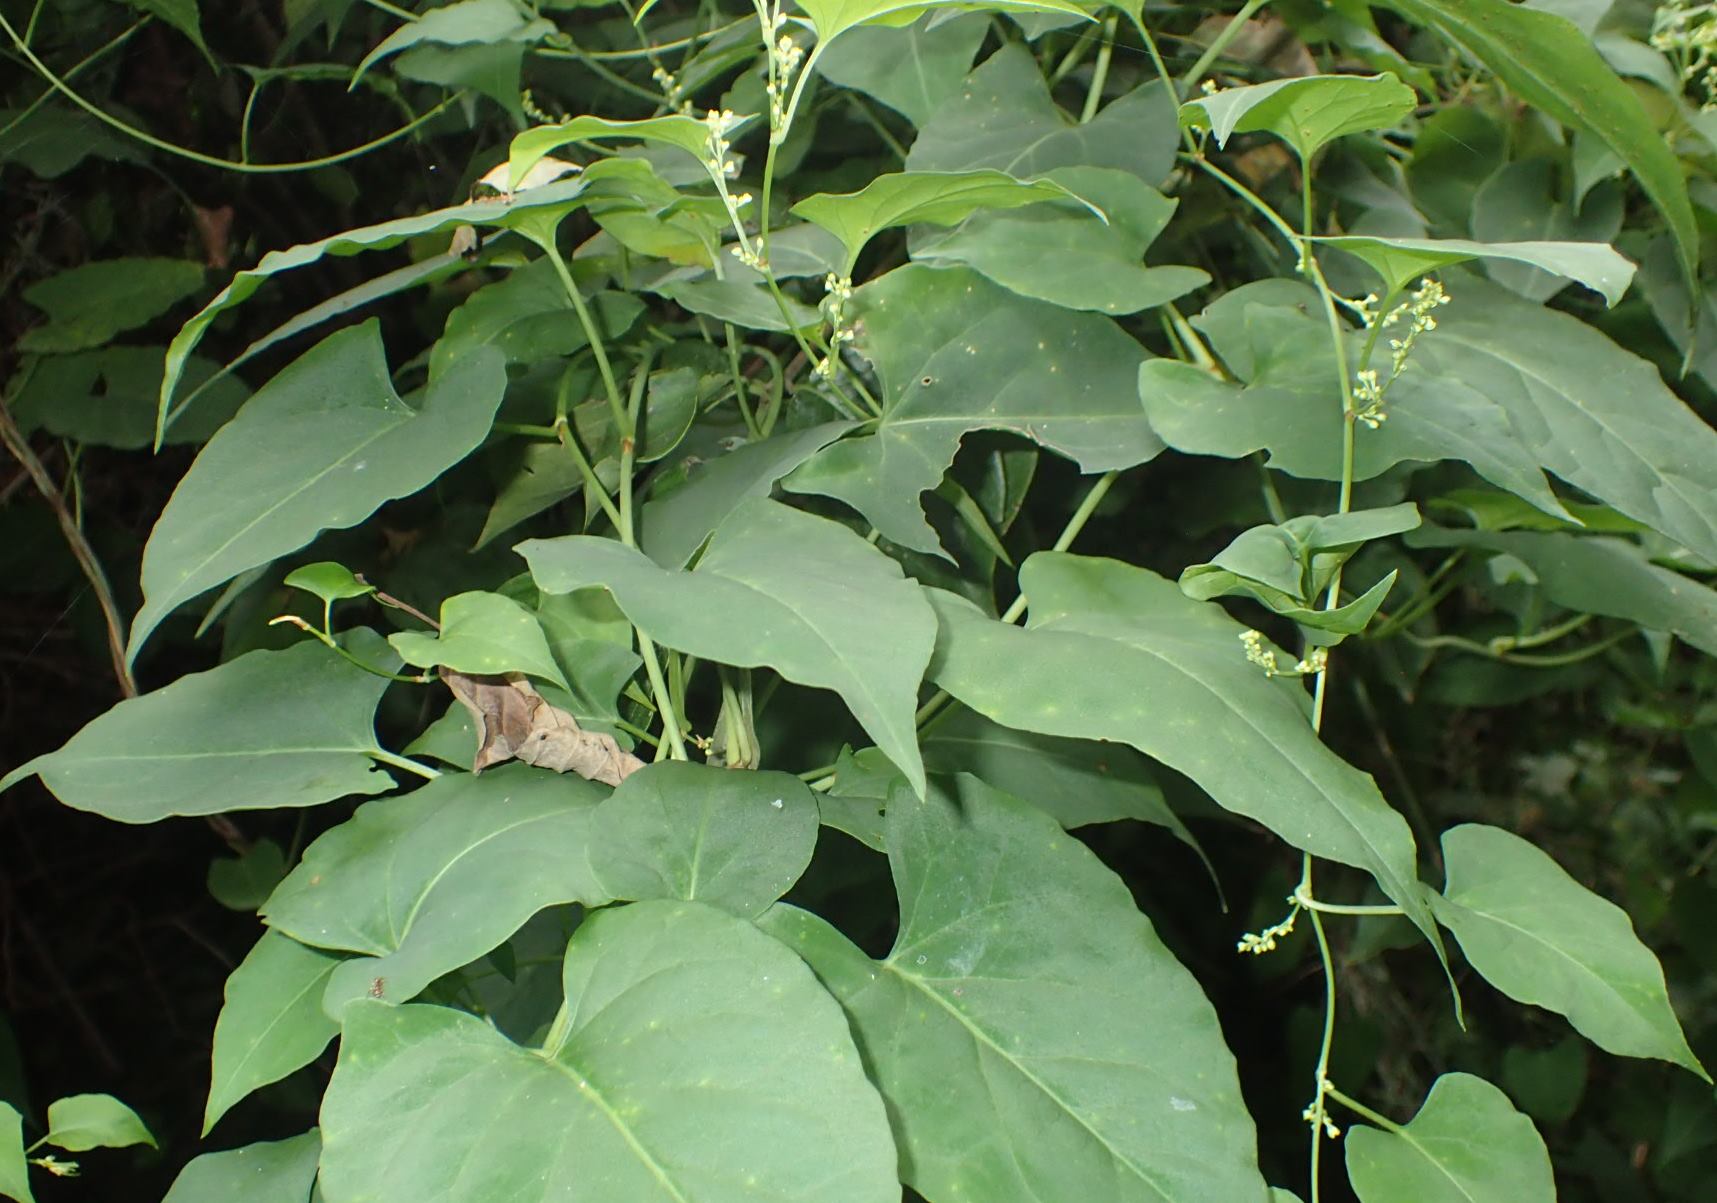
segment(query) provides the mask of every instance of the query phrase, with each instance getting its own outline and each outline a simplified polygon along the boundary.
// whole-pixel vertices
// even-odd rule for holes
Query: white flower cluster
[[[1323,671],[1327,665],[1328,656],[1327,649],[1320,647],[1312,649],[1290,669],[1282,669],[1275,652],[1264,647],[1262,633],[1248,629],[1238,636],[1245,650],[1247,660],[1264,671],[1266,677],[1287,676],[1292,677],[1314,675]]]
[[[703,120],[708,132],[704,164],[716,184],[719,195],[739,240],[731,253],[747,266],[759,271],[765,271],[764,262],[746,235],[740,211],[753,201],[749,193],[732,194],[727,186],[727,181],[738,176],[739,163],[730,156],[731,142],[727,135],[742,121],[732,110],[708,110]]]
[[[1696,4],[1683,0],[1669,0],[1657,8],[1653,17],[1650,45],[1669,57],[1676,67],[1684,84],[1696,86],[1704,95],[1702,109],[1707,112],[1717,108],[1717,36],[1717,4]]]
[[[1354,418],[1374,431],[1387,419],[1383,401],[1388,389],[1401,374],[1419,336],[1437,329],[1434,311],[1452,300],[1438,280],[1427,278],[1402,302],[1380,317],[1376,308],[1379,299],[1373,293],[1352,306],[1368,329],[1376,325],[1388,329],[1405,321],[1408,327],[1403,337],[1390,339],[1391,363],[1388,379],[1380,380],[1377,370],[1368,368],[1357,371],[1353,390],[1356,406]]]
[[[831,330],[829,337],[829,352],[815,367],[816,374],[826,379],[834,375],[841,347],[855,338],[853,330],[845,324],[845,308],[852,295],[853,289],[851,278],[830,273],[825,280],[826,295],[822,303],[822,310]]]

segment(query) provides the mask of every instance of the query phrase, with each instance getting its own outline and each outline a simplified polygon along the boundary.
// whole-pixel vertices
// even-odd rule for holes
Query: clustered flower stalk
[[[1380,380],[1378,370],[1367,367],[1356,372],[1353,394],[1357,406],[1353,418],[1375,431],[1386,420],[1385,397],[1390,387],[1402,373],[1415,344],[1420,336],[1436,329],[1435,309],[1452,300],[1436,279],[1426,279],[1407,299],[1379,318],[1375,309],[1378,299],[1373,293],[1354,306],[1366,327],[1392,328],[1405,320],[1408,327],[1403,337],[1390,339],[1391,359],[1388,377]]]

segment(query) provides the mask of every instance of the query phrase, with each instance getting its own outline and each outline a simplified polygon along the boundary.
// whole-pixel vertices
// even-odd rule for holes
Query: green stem
[[[440,771],[407,758],[382,749],[373,748],[367,750],[367,754],[372,758],[385,764],[407,771],[427,780],[434,780],[442,775]]]
[[[1332,1084],[1326,1084],[1324,1092],[1327,1097],[1333,1100],[1383,1129],[1410,1140],[1404,1127],[1343,1093]]]
[[[1094,67],[1093,74],[1079,120],[1081,124],[1088,123],[1097,113],[1109,71],[1113,50],[1117,19],[1112,13],[1104,23],[1098,54]]]
[[[626,431],[626,411],[601,333],[570,272],[569,268],[551,236],[541,240],[540,245],[550,260],[574,309],[594,355],[616,423],[616,427],[623,435]]]
[[[92,52],[65,72],[61,79],[69,81],[113,50],[121,46],[152,20],[151,16],[145,15],[101,47]],[[0,127],[0,141],[53,96],[56,89],[50,86]]]
[[[637,633],[640,652],[663,725],[663,736],[673,759],[684,761],[688,759],[682,736],[678,717],[673,707],[654,644],[640,629]]]
[[[1182,79],[1181,98],[1187,97],[1202,79],[1209,68],[1240,33],[1244,31],[1247,21],[1269,0],[1246,0],[1246,2],[1216,37]]]
[[[155,149],[208,166],[248,174],[261,174],[298,172],[328,166],[361,156],[401,138],[426,124],[464,97],[465,91],[459,91],[405,125],[362,145],[316,159],[280,164],[255,164],[211,156],[162,140],[109,114],[76,92],[35,54],[4,15],[0,15],[0,28],[9,36],[20,53],[51,86],[78,107],[105,124]]]
[[[741,366],[740,347],[736,332],[731,323],[724,323],[729,367],[733,382],[737,402],[748,432],[753,440],[759,440],[762,436],[751,407],[748,402],[748,389]]]
[[[1328,1066],[1332,1050],[1336,1011],[1336,986],[1333,959],[1318,907],[1307,906],[1307,912],[1317,942],[1326,988],[1325,1006],[1319,1055],[1316,1067],[1316,1083],[1314,1100],[1311,1106],[1310,1195],[1311,1203],[1320,1203],[1321,1152],[1325,1135],[1325,1098],[1329,1089]],[[1304,906],[1312,893],[1312,859],[1309,853],[1303,856],[1302,882],[1294,893]]]

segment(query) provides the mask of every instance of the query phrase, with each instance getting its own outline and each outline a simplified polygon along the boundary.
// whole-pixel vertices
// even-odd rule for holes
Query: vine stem
[[[1247,0],[1241,9],[1232,17],[1182,79],[1183,95],[1199,82],[1209,68],[1244,29],[1246,22],[1269,0]]]
[[[297,172],[328,166],[361,156],[390,143],[422,127],[465,96],[464,90],[455,93],[407,124],[359,146],[316,159],[277,164],[256,164],[208,155],[158,138],[108,113],[73,89],[34,52],[4,15],[0,13],[0,28],[9,36],[17,50],[46,81],[75,105],[100,121],[155,149],[211,167],[247,174],[273,174]]]
[[[414,774],[426,780],[435,780],[442,775],[440,771],[384,749],[372,748],[366,750],[370,757],[382,763]]]

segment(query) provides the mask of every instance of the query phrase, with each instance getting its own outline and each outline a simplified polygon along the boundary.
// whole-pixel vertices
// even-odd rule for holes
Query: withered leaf
[[[617,785],[627,776],[645,766],[643,761],[621,748],[611,736],[583,730],[569,713],[552,705],[538,693],[523,674],[477,675],[441,668],[438,673],[458,701],[472,714],[480,739],[473,765],[473,773],[512,759],[556,772],[571,772],[602,784]]]

